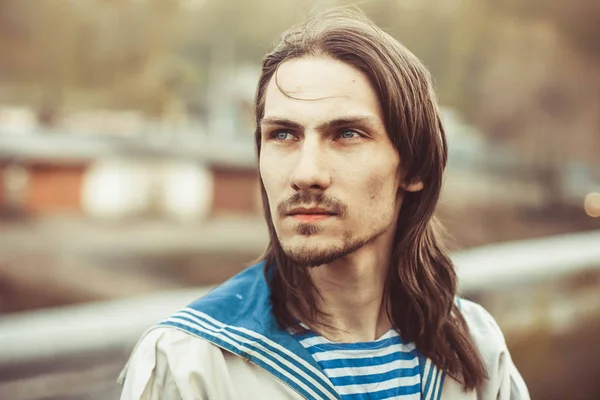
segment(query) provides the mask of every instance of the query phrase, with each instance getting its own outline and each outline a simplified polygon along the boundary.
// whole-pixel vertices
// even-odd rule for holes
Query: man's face
[[[286,254],[294,261],[313,266],[328,263],[354,252],[386,233],[393,233],[402,198],[399,194],[400,175],[398,155],[390,141],[383,122],[381,108],[375,93],[366,76],[348,64],[323,57],[309,57],[285,61],[269,84],[266,91],[264,117],[260,122],[262,131],[259,170],[267,195],[274,226],[279,240]]]

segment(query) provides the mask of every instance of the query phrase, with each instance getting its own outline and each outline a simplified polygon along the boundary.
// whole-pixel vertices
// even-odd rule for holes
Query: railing
[[[516,284],[537,283],[588,270],[600,270],[600,231],[588,232],[515,242],[489,245],[457,252],[453,257],[458,270],[461,290],[468,292],[480,292],[490,290],[496,290]]]
[[[479,247],[457,253],[453,257],[458,269],[460,281],[460,293],[464,296],[473,298],[484,306],[497,319],[506,335],[514,337],[530,334],[535,331],[544,331],[548,334],[566,334],[579,328],[590,320],[600,318],[600,231],[590,232]]]
[[[207,287],[154,294],[145,297],[110,301],[97,304],[76,305],[46,310],[28,312],[0,317],[0,365],[31,361],[41,357],[54,357],[110,347],[122,347],[132,344],[145,329],[209,290]],[[461,293],[476,295],[501,289],[550,281],[589,270],[600,271],[600,231],[486,246],[467,250],[453,254],[460,280]]]
[[[92,304],[79,305],[5,316],[0,319],[0,397],[7,393],[14,395],[16,386],[5,375],[12,374],[14,379],[34,379],[33,375],[54,372],[53,367],[65,360],[86,358],[92,360],[99,355],[113,354],[110,363],[121,366],[136,341],[146,329],[194,299],[206,293],[211,288],[199,288],[166,292],[143,297]],[[568,281],[567,277],[589,274],[600,277],[600,231],[486,246],[456,253],[453,257],[458,267],[461,293],[478,297],[491,296],[493,304],[495,294],[500,294],[523,287],[545,288],[558,282]],[[600,293],[600,279],[596,281],[599,291],[584,290],[587,303],[591,302],[592,311],[600,313],[600,301],[595,301],[594,293]],[[19,366],[33,366],[28,370],[29,378],[18,376]],[[104,361],[97,361],[89,374],[101,374],[97,370]],[[578,286],[570,286],[570,290],[578,291]],[[34,394],[18,398],[36,398]],[[531,295],[532,289],[522,292]],[[47,382],[42,386],[47,388]]]

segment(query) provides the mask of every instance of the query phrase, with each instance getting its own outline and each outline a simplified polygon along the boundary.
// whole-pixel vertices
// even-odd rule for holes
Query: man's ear
[[[414,182],[416,183],[402,184],[402,189],[408,192],[416,192],[421,191],[424,187],[423,182],[419,180],[420,181]]]

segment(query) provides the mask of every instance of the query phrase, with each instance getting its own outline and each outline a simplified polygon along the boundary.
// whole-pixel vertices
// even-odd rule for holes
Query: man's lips
[[[315,222],[324,220],[328,218],[337,215],[332,212],[325,209],[319,208],[295,208],[286,214],[292,217],[297,220],[305,222]]]

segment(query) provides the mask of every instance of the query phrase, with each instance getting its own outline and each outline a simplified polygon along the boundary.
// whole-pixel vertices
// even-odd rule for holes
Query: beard
[[[348,232],[344,235],[342,244],[337,246],[334,245],[327,248],[320,248],[317,246],[311,246],[298,248],[294,246],[288,246],[282,245],[282,249],[287,258],[293,263],[307,267],[317,267],[327,264],[354,253],[381,235],[386,230],[383,230],[368,238],[351,238],[351,234]],[[323,229],[317,225],[311,224],[301,224],[297,227],[297,231],[300,235],[308,237],[319,234]]]
[[[349,230],[342,235],[340,245],[322,246],[291,246],[281,242],[281,236],[277,238],[278,245],[289,261],[297,265],[308,267],[315,267],[327,264],[354,253],[383,234],[387,230],[387,226],[365,237],[355,238]],[[327,196],[320,192],[298,192],[287,200],[278,204],[274,213],[283,219],[293,207],[305,204],[315,204],[328,210],[338,218],[342,220],[347,216],[348,207],[337,199]],[[325,229],[318,224],[302,223],[295,228],[297,234],[306,238],[319,235]],[[278,236],[273,224],[271,231]]]

